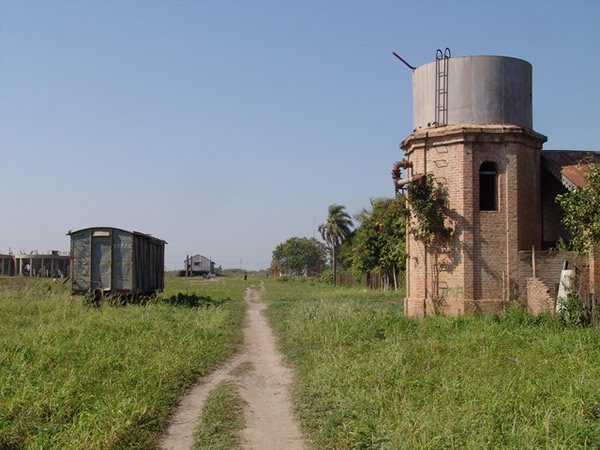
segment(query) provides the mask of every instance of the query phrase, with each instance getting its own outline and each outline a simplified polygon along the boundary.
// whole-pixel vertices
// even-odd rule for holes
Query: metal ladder
[[[443,52],[440,48],[436,52],[436,77],[435,112],[435,120],[434,125],[437,127],[447,125],[448,117],[448,62],[451,56],[450,48],[446,48]]]

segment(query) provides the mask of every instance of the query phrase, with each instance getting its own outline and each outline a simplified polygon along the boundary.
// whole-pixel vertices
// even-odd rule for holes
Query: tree
[[[272,268],[286,275],[309,276],[320,275],[325,268],[327,251],[324,245],[320,242],[313,238],[297,237],[292,237],[277,246],[273,252],[272,259]]]
[[[594,163],[588,164],[587,186],[569,191],[562,195],[558,195],[556,199],[564,211],[563,223],[572,236],[569,246],[574,250],[581,252],[591,251],[594,245],[600,243],[600,164]]]
[[[354,257],[354,238],[356,231],[355,229],[338,247],[336,250],[336,259],[338,272],[341,270],[354,269],[354,265],[353,261]]]
[[[378,271],[384,272],[393,279],[396,289],[398,284],[396,277],[397,271],[405,269],[405,232],[408,213],[405,207],[405,200],[403,196],[391,199],[371,199],[371,209],[364,209],[356,217],[360,224],[354,235],[353,242],[353,267],[361,272]]]
[[[445,187],[435,181],[433,175],[429,174],[422,183],[413,183],[408,186],[408,201],[410,205],[410,213],[413,219],[409,224],[410,231],[416,240],[422,242],[426,247],[433,248],[433,250],[442,250],[447,244],[451,237],[453,229],[446,225],[446,221],[448,208],[448,194]]]
[[[424,248],[424,267],[432,267],[431,292],[431,297],[435,310],[439,311],[445,301],[439,290],[439,278],[441,272],[456,264],[457,253],[452,251],[450,244],[454,230],[447,222],[450,213],[447,189],[429,173],[421,182],[409,184],[407,198],[410,208],[410,219],[408,223],[408,230],[416,240],[422,243]],[[428,263],[428,254],[432,255],[432,262]],[[425,282],[427,290],[427,278]]]
[[[325,222],[319,225],[318,229],[323,239],[327,244],[331,252],[331,257],[333,272],[334,285],[336,285],[337,266],[336,257],[336,250],[351,234],[353,225],[352,220],[343,205],[333,204],[328,207],[328,216]]]

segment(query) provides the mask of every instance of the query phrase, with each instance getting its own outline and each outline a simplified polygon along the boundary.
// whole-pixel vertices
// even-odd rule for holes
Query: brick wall
[[[539,314],[545,312],[553,312],[555,307],[554,300],[556,297],[552,295],[548,286],[543,281],[538,278],[530,277],[532,278],[527,278],[526,284],[527,288],[526,290],[527,300],[527,310],[533,314]]]
[[[560,274],[565,262],[566,256],[555,251],[540,251],[536,250],[535,254],[536,264],[536,278],[542,282],[548,289],[549,294],[552,298],[556,298],[558,287],[560,280]],[[532,252],[531,251],[519,251],[519,276],[517,279],[521,294],[519,299],[524,305],[530,303],[528,296],[528,279],[533,277]]]
[[[527,285],[527,295],[526,299],[528,310],[533,313],[537,313],[548,310],[539,305],[547,304],[546,295],[552,300],[552,308],[557,295],[561,272],[566,259],[569,263],[569,268],[575,269],[577,280],[577,292],[584,300],[589,293],[596,297],[600,296],[600,258],[591,253],[588,258],[584,255],[570,254],[561,254],[554,252],[536,252],[536,281],[532,283],[532,275],[531,252],[520,252],[520,263],[522,278],[519,283]],[[543,293],[542,284],[547,291],[547,295]]]
[[[409,235],[406,240],[408,252],[406,314],[410,316],[423,316],[435,311],[431,298],[442,298],[442,311],[448,314],[461,314],[477,310],[492,311],[500,309],[507,290],[518,286],[519,250],[534,245],[539,249],[541,245],[541,212],[539,184],[539,150],[545,138],[537,133],[514,126],[487,125],[481,126],[459,125],[418,131],[410,135],[401,145],[406,157],[414,165],[407,175],[430,173],[447,188],[450,207],[449,216],[455,230],[448,254],[440,258],[439,279],[432,264],[434,257]],[[497,211],[479,211],[479,168],[484,161],[494,162],[498,169]]]
[[[590,255],[589,262],[589,293],[595,296],[596,298],[600,298],[600,249],[596,248]]]

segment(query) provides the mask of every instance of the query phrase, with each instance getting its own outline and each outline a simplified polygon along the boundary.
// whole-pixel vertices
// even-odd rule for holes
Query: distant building
[[[34,252],[30,254],[0,254],[0,276],[27,276],[50,277],[57,278],[69,276],[70,258],[68,253],[61,252],[54,250],[47,254],[39,254]]]
[[[181,274],[183,276],[196,276],[200,275],[204,276],[209,275],[214,275],[221,271],[216,269],[215,262],[208,258],[199,254],[197,254],[192,256],[188,256],[184,262],[184,269]]]

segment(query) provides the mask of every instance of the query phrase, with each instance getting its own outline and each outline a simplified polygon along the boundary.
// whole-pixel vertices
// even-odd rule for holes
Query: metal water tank
[[[465,56],[449,58],[445,61],[447,65],[444,73],[444,66],[434,61],[416,68],[413,73],[413,128],[418,129],[436,126],[436,109],[445,108],[446,124],[510,124],[532,129],[532,66],[527,61],[505,56]]]

